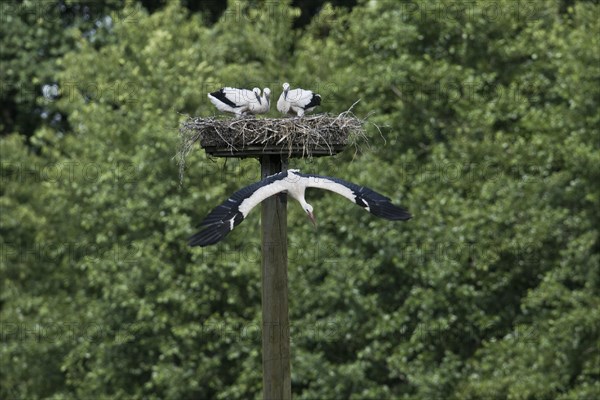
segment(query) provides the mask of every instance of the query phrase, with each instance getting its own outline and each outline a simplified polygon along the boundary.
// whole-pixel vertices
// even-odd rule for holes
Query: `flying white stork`
[[[313,207],[307,203],[304,196],[306,188],[317,188],[329,190],[339,194],[367,210],[373,215],[390,220],[407,220],[411,218],[410,213],[403,208],[392,204],[390,199],[366,187],[357,185],[337,178],[300,173],[299,170],[289,170],[269,176],[234,193],[223,203],[211,211],[199,225],[203,229],[189,238],[189,246],[205,246],[217,243],[245,219],[253,208],[269,197],[282,192],[286,192],[298,201],[315,227],[316,225],[315,217],[313,213]]]
[[[251,90],[233,88],[229,87],[225,87],[208,94],[208,98],[219,111],[233,113],[238,117],[248,114],[258,114],[268,112],[270,107],[270,94],[271,92],[269,88],[264,88],[262,95],[260,89],[256,87]]]
[[[321,101],[321,96],[309,90],[299,89],[289,90],[290,86],[287,82],[283,84],[283,91],[278,100],[277,105],[277,110],[284,114],[291,113],[296,113],[297,117],[302,117],[307,112],[313,111],[316,106],[320,105]]]

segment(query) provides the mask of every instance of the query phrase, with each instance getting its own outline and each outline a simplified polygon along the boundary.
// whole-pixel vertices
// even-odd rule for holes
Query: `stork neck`
[[[304,194],[304,188],[294,187],[290,187],[287,191],[290,196],[299,202],[303,209],[305,209],[308,204],[305,199]]]
[[[303,209],[306,209],[308,205],[308,204],[305,199],[303,193],[298,199],[298,200],[301,205]]]

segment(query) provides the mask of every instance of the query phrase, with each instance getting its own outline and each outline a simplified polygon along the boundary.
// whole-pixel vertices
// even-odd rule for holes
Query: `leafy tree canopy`
[[[0,313],[0,398],[86,398],[226,399],[261,397],[259,213],[254,213],[218,246],[190,250],[185,244],[196,223],[230,193],[260,177],[256,161],[212,160],[199,150],[189,155],[183,187],[179,185],[175,155],[179,123],[189,115],[209,116],[215,113],[205,93],[223,85],[272,87],[276,99],[283,81],[317,90],[324,97],[321,111],[340,113],[353,105],[357,116],[370,116],[369,141],[334,158],[292,161],[294,167],[369,185],[408,208],[415,218],[398,225],[375,218],[333,195],[317,191],[307,194],[320,220],[316,233],[295,204],[289,204],[289,264],[293,393],[298,399],[481,399],[578,399],[599,397],[600,223],[600,136],[599,5],[594,2],[500,1],[475,3],[366,1],[344,8],[325,4],[305,27],[294,26],[303,12],[290,2],[233,1],[213,20],[172,0],[150,11],[136,3],[106,3],[111,28],[91,34],[84,21],[70,25],[62,50],[34,61],[35,47],[3,54],[5,81],[30,82],[33,75],[56,82],[56,95],[35,96],[35,104],[61,115],[68,124],[38,124],[29,138],[25,125],[3,118],[3,128],[12,133],[1,138]],[[59,25],[50,15],[10,23],[26,37],[40,39]],[[17,105],[19,94],[9,90],[2,97]]]

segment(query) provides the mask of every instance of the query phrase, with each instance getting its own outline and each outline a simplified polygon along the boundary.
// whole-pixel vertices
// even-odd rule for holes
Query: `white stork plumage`
[[[291,113],[295,113],[298,117],[302,117],[306,112],[310,112],[314,110],[316,106],[320,105],[321,101],[321,96],[309,90],[299,89],[301,88],[290,90],[290,86],[287,82],[283,84],[283,91],[278,100],[277,105],[277,110],[284,114]]]
[[[233,113],[238,117],[248,114],[259,114],[268,112],[270,107],[270,94],[271,92],[269,88],[264,88],[262,95],[260,89],[256,87],[251,90],[234,88],[229,87],[225,87],[208,94],[208,97],[211,102],[219,111]]]
[[[265,199],[278,193],[285,192],[298,201],[313,224],[316,224],[312,206],[306,202],[304,195],[306,188],[317,188],[329,190],[339,194],[367,210],[373,215],[390,220],[407,220],[411,218],[410,213],[403,208],[392,204],[390,199],[366,187],[357,185],[337,178],[299,173],[299,170],[289,170],[269,176],[234,193],[223,203],[211,211],[199,225],[203,229],[189,238],[189,246],[205,246],[217,243],[246,218],[252,209]]]
[[[270,98],[271,90],[268,88],[264,88],[262,94],[258,103],[254,102],[250,102],[249,114],[262,114],[267,113],[270,109]]]

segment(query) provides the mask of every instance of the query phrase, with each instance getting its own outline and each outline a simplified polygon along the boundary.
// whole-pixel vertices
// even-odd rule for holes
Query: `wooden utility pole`
[[[290,341],[290,335],[288,311],[287,242],[287,194],[281,194],[268,198],[262,202],[261,227],[262,251],[262,338],[263,388],[263,400],[291,400]],[[287,161],[281,155],[263,155],[260,160],[261,164],[261,178],[287,170]]]

